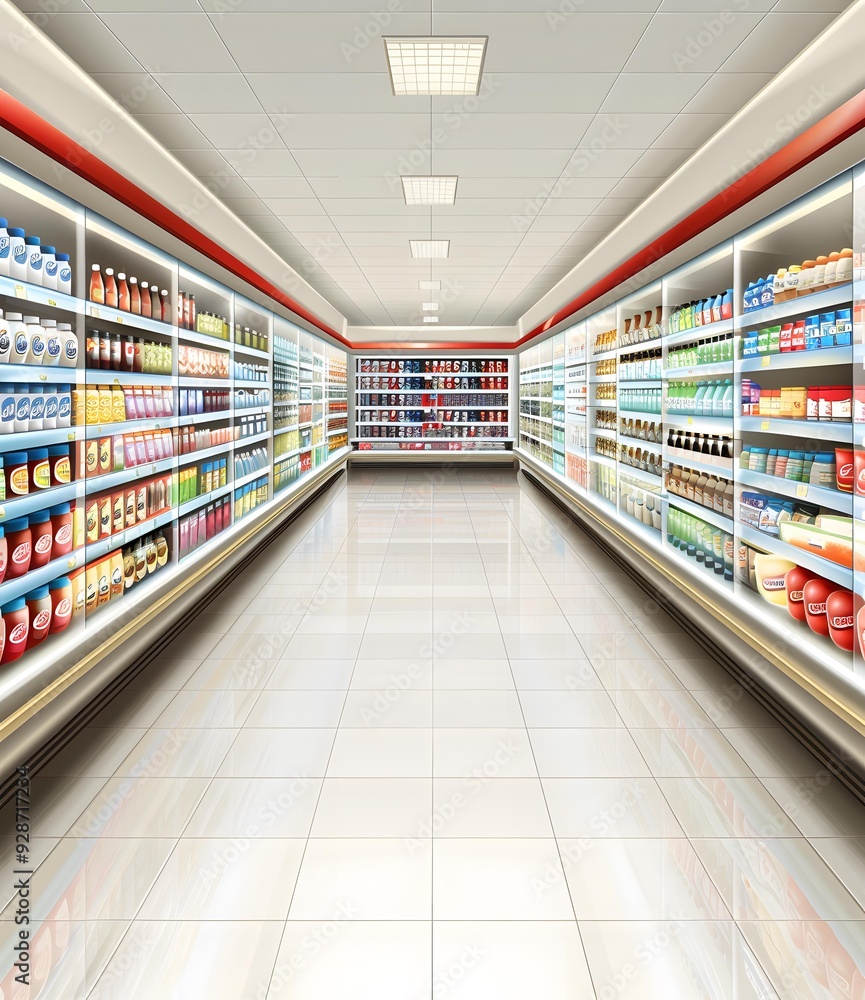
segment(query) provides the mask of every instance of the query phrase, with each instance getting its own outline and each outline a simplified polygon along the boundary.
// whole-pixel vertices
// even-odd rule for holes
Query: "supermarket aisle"
[[[41,863],[33,877],[34,979],[28,997],[157,1000],[429,1000],[525,1000],[862,997],[865,989],[865,812],[608,559],[532,487],[508,472],[353,472],[199,619],[160,667],[153,666],[33,785],[35,853]],[[13,868],[8,813],[2,826],[4,872]],[[3,911],[4,964],[11,954],[12,910]]]

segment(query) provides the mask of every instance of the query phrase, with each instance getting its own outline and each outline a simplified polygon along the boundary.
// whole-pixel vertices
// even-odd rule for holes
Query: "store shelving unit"
[[[355,437],[352,441],[359,451],[451,451],[484,452],[509,450],[512,443],[510,428],[510,360],[507,356],[463,355],[457,358],[415,353],[399,356],[355,357]]]
[[[46,683],[87,651],[90,636],[103,638],[145,609],[151,580],[183,580],[215,551],[213,542],[237,532],[247,514],[270,503],[316,464],[346,456],[345,437],[329,448],[324,433],[327,374],[333,372],[335,397],[345,394],[346,355],[258,303],[75,203],[11,166],[0,164],[0,188],[9,222],[71,254],[71,285],[67,293],[0,275],[0,306],[7,317],[19,313],[70,325],[77,351],[70,365],[0,364],[0,383],[11,387],[3,398],[38,400],[39,421],[11,428],[0,451],[6,472],[14,473],[14,455],[23,452],[38,466],[40,449],[53,449],[47,460],[64,459],[68,470],[43,488],[34,470],[19,472],[16,484],[8,477],[6,500],[0,500],[0,524],[9,538],[27,541],[19,532],[38,529],[42,511],[56,518],[49,561],[17,577],[10,571],[0,583],[0,607],[5,615],[21,596],[35,601],[42,585],[63,586],[74,610],[68,627],[3,666],[0,697],[13,706],[17,691],[32,693],[44,667]],[[310,428],[318,427],[318,459],[297,452],[297,469],[286,482],[284,462],[275,464],[274,435],[287,428],[297,434],[299,396],[298,343],[309,357]],[[158,288],[157,315],[137,313],[103,295],[99,302],[90,296],[92,265],[133,277]],[[274,330],[288,335],[294,347],[291,362],[273,367]],[[56,407],[46,427],[51,399]],[[71,535],[71,547],[56,540]]]
[[[586,366],[566,367],[566,474],[560,472],[540,404],[553,405],[553,363],[560,333],[521,352],[521,452],[547,468],[572,494],[626,529],[636,548],[650,553],[691,591],[734,601],[752,619],[751,630],[777,649],[804,652],[816,677],[825,669],[865,678],[860,642],[865,650],[865,535],[861,519],[865,512],[865,268],[861,264],[865,235],[856,219],[865,218],[865,170],[859,169],[837,178],[731,240],[564,331],[580,330],[588,349]],[[744,309],[745,290],[756,280],[849,243],[853,232],[855,275],[813,292],[793,293],[753,311]],[[833,597],[834,625],[821,634],[787,612],[786,572],[796,567],[807,576],[822,578]],[[801,387],[838,386],[836,418],[814,419],[794,408]],[[820,524],[835,535],[800,533],[798,546],[781,538],[774,522],[783,508],[783,519],[837,518]],[[586,400],[588,490],[570,472],[570,449],[578,450],[581,402],[570,408],[569,399]],[[803,320],[813,332],[815,315],[821,328],[837,334],[793,352],[793,328]],[[823,470],[824,482],[810,481],[811,460],[822,456],[845,477],[845,489]],[[662,336],[634,343],[637,316]],[[759,409],[752,408],[750,382],[764,390]],[[755,517],[753,504],[766,505],[768,513]],[[660,463],[643,460],[652,450],[660,454]],[[646,405],[657,389],[662,405]],[[660,347],[660,371],[653,363]]]

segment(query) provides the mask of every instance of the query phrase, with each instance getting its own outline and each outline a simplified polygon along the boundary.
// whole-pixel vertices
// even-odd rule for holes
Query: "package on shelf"
[[[669,544],[683,552],[688,559],[693,559],[695,564],[716,576],[722,577],[725,582],[732,583],[734,576],[734,538],[732,532],[725,531],[721,528],[675,506],[675,502],[671,499],[667,514],[667,540]]]
[[[93,329],[87,332],[85,344],[85,361],[87,369],[119,372],[170,375],[172,371],[172,347],[170,343],[152,340],[126,332],[122,333]]]
[[[106,268],[103,276],[100,264],[95,263],[91,265],[91,274],[88,295],[90,301],[110,309],[115,309],[170,324],[172,319],[171,305],[168,291],[164,289],[160,290],[156,284],[145,280],[140,281],[134,276],[127,277],[125,272],[119,270],[115,278],[114,268]]]
[[[0,275],[59,291],[65,294],[72,294],[72,266],[69,253],[58,251],[54,245],[43,243],[40,236],[28,235],[24,228],[9,225],[9,220],[0,217]]]
[[[748,312],[850,282],[853,277],[853,249],[845,248],[803,262],[780,268],[766,277],[749,282],[743,297],[743,310]]]
[[[178,525],[180,557],[187,555],[231,526],[232,520],[232,502],[230,496],[226,496],[203,506],[197,511],[180,519]]]
[[[0,581],[22,578],[33,570],[42,568],[54,560],[68,556],[84,544],[84,527],[83,508],[76,503],[62,503],[7,520],[0,527]]]
[[[165,567],[170,559],[169,543],[162,532],[152,535],[148,535],[123,548],[119,548],[87,564],[85,571],[85,613],[88,617],[104,605],[120,598],[148,576]]]
[[[735,494],[733,482],[713,472],[692,469],[686,465],[672,464],[667,473],[665,482],[668,494],[679,496],[731,519],[733,518],[734,498]]]
[[[742,378],[742,415],[826,422],[851,422],[853,417],[853,387],[848,385],[787,386],[779,388],[767,388],[752,380]]]
[[[178,373],[182,376],[190,377],[227,379],[230,373],[229,356],[227,352],[211,350],[179,342],[177,350],[178,356]]]
[[[215,490],[226,486],[228,481],[228,458],[218,458],[211,461],[182,468],[178,474],[178,503],[182,504]]]
[[[674,307],[669,318],[669,331],[671,335],[693,329],[698,329],[725,320],[733,319],[733,289],[727,289],[721,292]]]
[[[164,475],[120,485],[113,490],[101,492],[93,496],[88,496],[85,503],[86,541],[92,543],[138,526],[172,508],[176,502],[176,477],[172,472]]]

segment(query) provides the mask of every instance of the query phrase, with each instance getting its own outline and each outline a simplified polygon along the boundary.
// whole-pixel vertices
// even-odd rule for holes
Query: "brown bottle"
[[[152,317],[152,305],[150,292],[148,282],[142,280],[140,288],[140,303],[141,315],[145,317]]]
[[[117,285],[114,276],[114,272],[112,268],[106,268],[105,273],[104,285],[105,305],[112,308],[117,308],[118,302],[118,298]]]
[[[117,305],[119,309],[126,311],[130,311],[130,295],[125,273],[120,271],[117,276],[117,294],[118,300]]]
[[[129,280],[129,311],[137,315],[141,315],[141,296],[136,277],[132,276]]]

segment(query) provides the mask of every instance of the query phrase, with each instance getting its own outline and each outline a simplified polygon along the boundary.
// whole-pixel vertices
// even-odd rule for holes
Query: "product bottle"
[[[5,628],[5,642],[0,660],[0,665],[15,661],[25,652],[29,631],[30,618],[25,599],[21,597],[6,604],[0,610]]]
[[[25,244],[27,257],[26,274],[26,280],[33,284],[41,285],[43,272],[43,260],[41,248],[41,241],[39,237],[31,236],[25,238]]]
[[[154,320],[161,320],[164,318],[162,314],[162,308],[159,291],[155,284],[150,285],[151,310],[150,315]]]
[[[112,308],[118,308],[118,291],[113,268],[106,268],[104,282],[104,298],[106,306]]]
[[[70,578],[62,577],[51,582],[48,586],[51,602],[51,615],[50,634],[56,634],[65,630],[71,620],[73,609],[73,590]]]
[[[72,281],[70,259],[70,255],[63,253],[55,253],[58,268],[57,275],[57,290],[65,294],[72,295]]]
[[[119,272],[117,278],[118,308],[123,311],[129,311],[130,307],[130,294],[125,272]]]
[[[20,228],[8,228],[10,251],[10,267],[9,274],[12,279],[22,281],[27,280],[27,248],[25,244],[25,230]]]
[[[160,304],[161,320],[167,323],[171,323],[171,312],[169,294],[168,290],[162,289],[160,293]]]
[[[6,314],[7,329],[10,339],[10,346],[9,363],[25,364],[29,350],[29,331],[23,320],[22,314],[10,312]]]
[[[55,255],[56,252],[55,247],[46,245],[42,247],[42,259],[43,263],[42,272],[42,286],[49,289],[57,289],[58,285],[58,267]]]
[[[4,218],[0,218],[0,275],[8,276],[10,272],[10,246],[8,228],[8,220]]]
[[[29,337],[29,346],[26,358],[26,363],[30,365],[42,365],[44,358],[46,347],[46,337],[45,332],[41,325],[38,317],[32,316],[24,316],[23,321],[27,328],[27,332]]]
[[[152,302],[149,284],[147,281],[142,281],[140,288],[140,301],[141,307],[140,311],[142,316],[147,317],[152,317]]]
[[[60,358],[60,367],[73,368],[77,366],[78,354],[78,341],[76,336],[72,329],[71,324],[65,323],[57,323],[58,336],[62,338],[62,348]]]
[[[129,311],[137,315],[141,315],[142,308],[141,303],[141,293],[139,289],[137,277],[131,276],[129,280]]]
[[[95,303],[105,304],[105,287],[101,271],[100,265],[94,263],[92,266],[89,293],[89,299]]]
[[[63,343],[60,335],[57,329],[57,324],[55,320],[46,319],[41,322],[45,337],[45,348],[42,364],[54,367],[59,365],[61,359]]]

